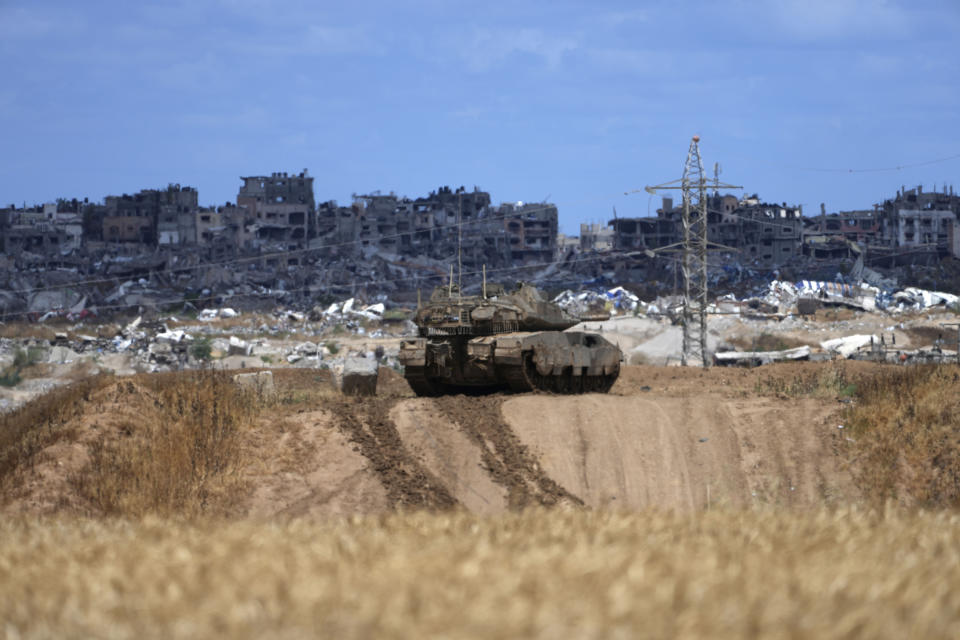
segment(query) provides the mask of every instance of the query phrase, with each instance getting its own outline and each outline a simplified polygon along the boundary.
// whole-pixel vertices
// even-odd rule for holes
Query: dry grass
[[[13,322],[9,323],[0,323],[0,338],[18,339],[21,340],[27,339],[54,340],[57,332],[63,331],[67,331],[67,325],[50,323],[39,324],[23,322]]]
[[[207,512],[213,505],[222,505],[229,500],[228,494],[238,484],[242,431],[250,426],[259,408],[257,396],[239,389],[226,373],[211,370],[186,373],[139,377],[137,381],[122,382],[117,385],[122,394],[124,387],[140,410],[138,420],[125,422],[118,437],[100,437],[90,445],[90,463],[72,477],[70,482],[97,512],[138,517],[145,514],[192,516]]]
[[[911,345],[918,346],[929,347],[935,344],[938,340],[942,342],[942,348],[953,349],[956,347],[957,336],[955,328],[949,328],[929,326],[914,326],[906,329],[905,331],[910,341]]]
[[[92,395],[111,381],[111,377],[99,376],[85,379],[65,387],[56,389],[9,413],[0,414],[0,496],[7,495],[11,487],[15,486],[23,480],[23,474],[32,468],[38,454],[45,448],[62,439],[74,437],[77,425],[72,424],[83,412]]]
[[[778,335],[765,332],[751,338],[745,337],[739,337],[731,338],[727,341],[737,348],[743,351],[759,352],[770,351],[781,351],[795,348],[803,346],[809,346],[811,343],[786,336]]]
[[[878,501],[894,498],[909,504],[956,507],[960,505],[960,368],[953,365],[932,365],[888,369],[882,373],[858,381],[857,402],[845,411],[844,421],[854,442],[851,447],[856,459],[857,480],[867,495]]]
[[[848,307],[827,305],[819,309],[817,309],[813,317],[814,321],[827,322],[849,321],[858,317],[862,312]]]
[[[772,393],[780,396],[791,397],[807,396],[823,398],[851,396],[857,390],[856,382],[861,376],[852,375],[846,363],[830,363],[829,365],[816,367],[806,367],[800,370],[792,369],[794,375],[769,375],[758,380],[754,391],[763,394]],[[774,372],[776,368],[770,367],[767,371]]]
[[[0,617],[7,637],[254,637],[404,638],[443,637],[628,638],[960,638],[960,517],[953,513],[857,512],[776,513],[634,514],[552,510],[483,518],[457,513],[416,513],[324,524],[295,521],[281,525],[247,522],[175,524],[165,521],[33,521],[0,523]]]

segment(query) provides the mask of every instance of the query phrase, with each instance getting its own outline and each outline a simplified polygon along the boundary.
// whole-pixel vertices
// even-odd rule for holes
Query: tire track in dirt
[[[359,447],[360,453],[370,461],[372,467],[387,493],[388,500],[393,507],[421,508],[438,510],[451,509],[460,505],[443,483],[413,457],[405,446],[389,414],[395,398],[342,398],[330,401],[330,408],[336,417],[338,427],[345,436]]]
[[[462,432],[479,447],[483,465],[494,481],[506,489],[508,506],[513,510],[535,505],[553,506],[565,503],[584,507],[584,501],[568,491],[545,473],[536,458],[520,440],[502,417],[501,408],[503,397],[495,395],[478,397],[458,396],[447,396],[434,399],[435,404],[452,423],[458,425]]]

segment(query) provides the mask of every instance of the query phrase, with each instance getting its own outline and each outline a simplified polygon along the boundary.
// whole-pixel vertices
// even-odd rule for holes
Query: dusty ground
[[[654,508],[686,512],[720,506],[734,507],[776,505],[804,508],[856,502],[858,497],[838,445],[837,413],[842,405],[836,397],[793,397],[769,392],[763,382],[778,378],[785,380],[838,367],[831,363],[793,363],[753,369],[626,367],[611,393],[570,397],[536,394],[416,399],[398,373],[382,368],[379,397],[371,399],[342,398],[323,371],[286,369],[275,371],[281,398],[263,410],[256,424],[245,433],[241,488],[222,506],[228,515],[258,518],[305,516],[318,518],[377,513],[396,508],[458,508],[485,515],[530,506],[607,507],[631,510]],[[14,492],[1,497],[5,513],[76,513],[96,515],[75,492],[70,479],[87,462],[87,449],[97,438],[122,438],[125,425],[136,419],[138,403],[151,403],[132,381],[121,378],[99,392],[68,427],[70,434],[41,453]],[[848,363],[843,366],[864,371],[879,364]]]

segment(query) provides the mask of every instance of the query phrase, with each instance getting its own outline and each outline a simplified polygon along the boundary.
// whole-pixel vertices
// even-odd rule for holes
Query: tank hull
[[[420,396],[432,396],[453,393],[474,393],[507,389],[517,392],[541,390],[558,393],[606,392],[619,376],[620,350],[601,336],[585,332],[527,331],[481,336],[438,336],[407,339],[401,343],[400,360],[412,389]]]

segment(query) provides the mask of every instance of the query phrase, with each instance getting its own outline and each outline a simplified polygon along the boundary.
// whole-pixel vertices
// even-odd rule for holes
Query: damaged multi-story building
[[[614,244],[614,230],[612,226],[595,223],[581,223],[578,247],[580,251],[608,251],[612,249]]]
[[[48,254],[59,254],[61,249],[68,241],[66,232],[56,224],[57,205],[53,202],[29,208],[17,208],[13,206],[0,210],[0,249],[7,255],[16,255],[26,252],[39,255]]]
[[[328,255],[352,255],[374,249],[385,254],[414,260],[418,257],[444,261],[458,255],[463,268],[469,271],[479,270],[485,265],[492,268],[515,264],[520,265],[551,261],[556,253],[558,225],[556,205],[544,203],[507,203],[492,207],[490,194],[475,187],[471,192],[462,186],[454,190],[445,185],[423,197],[413,199],[377,192],[355,195],[351,207],[339,207],[333,202],[323,203],[318,210],[318,246]]]
[[[546,264],[552,262],[557,251],[558,213],[556,206],[548,203],[530,203],[519,202],[501,204],[497,211],[497,217],[503,218],[503,226],[506,232],[509,263],[515,265],[528,265]]]
[[[146,189],[132,195],[109,196],[105,197],[105,209],[102,219],[102,241],[108,243],[135,243],[151,245],[166,244],[186,244],[194,240],[193,217],[198,207],[198,193],[196,189],[188,186],[182,187],[178,184],[171,184],[165,189]]]
[[[960,256],[960,237],[956,230],[956,225],[960,211],[960,197],[954,193],[953,188],[945,185],[941,191],[924,191],[921,184],[912,189],[900,188],[895,198],[886,200],[882,206],[882,233],[887,245],[900,249],[925,250],[941,256],[946,255]]]
[[[772,267],[789,261],[803,254],[802,228],[802,207],[763,202],[755,195],[738,200],[735,196],[715,194],[708,196],[708,240],[720,250],[737,256],[741,263],[764,267]],[[674,205],[673,198],[665,197],[656,217],[615,218],[609,223],[613,229],[613,248],[619,251],[635,251],[663,249],[682,242],[681,208]]]
[[[836,213],[826,213],[825,204],[821,203],[819,216],[804,218],[804,253],[813,258],[823,260],[838,260],[852,257],[868,247],[876,247],[883,244],[881,233],[881,220],[877,208],[870,210],[843,211]]]
[[[315,213],[316,209],[313,187],[314,178],[305,169],[297,175],[277,171],[269,176],[252,176],[240,177],[243,182],[238,192],[236,205],[249,211],[247,230],[255,247],[272,251],[305,249],[310,239],[316,235]]]
[[[925,191],[921,185],[912,189],[900,188],[894,198],[890,198],[868,210],[846,211],[828,214],[822,203],[820,216],[805,219],[804,234],[807,254],[818,259],[832,260],[855,257],[865,252],[867,263],[889,266],[900,264],[933,263],[947,255],[960,256],[960,235],[957,231],[957,221],[960,214],[960,198],[953,193],[952,187],[944,186],[942,191]]]

